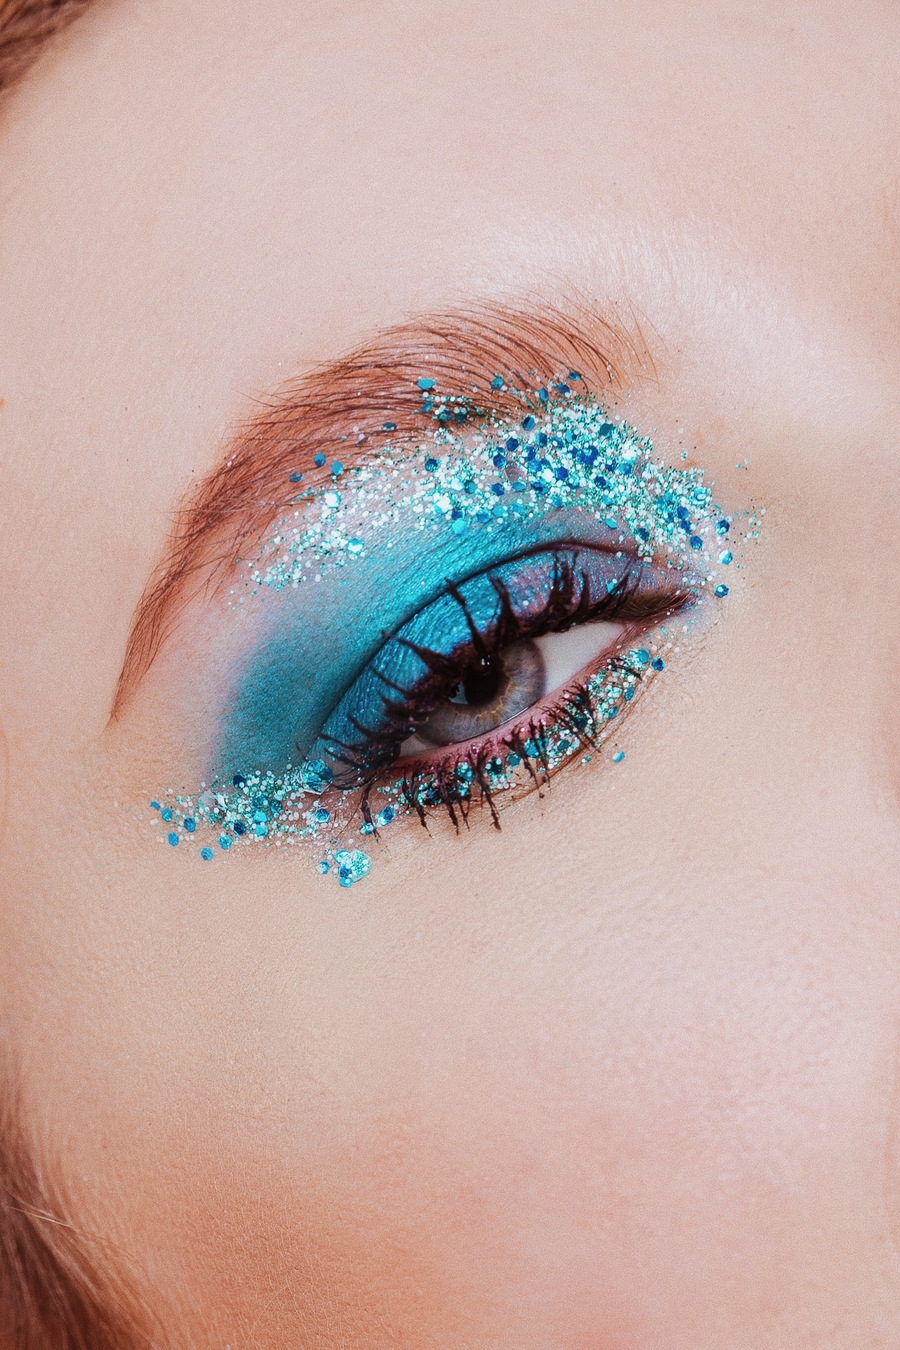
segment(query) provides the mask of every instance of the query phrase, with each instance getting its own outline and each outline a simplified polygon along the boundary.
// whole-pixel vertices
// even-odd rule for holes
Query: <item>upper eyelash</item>
[[[592,621],[627,618],[633,621],[682,607],[692,594],[684,586],[639,595],[645,565],[633,559],[611,590],[595,598],[590,594],[590,579],[586,571],[580,570],[557,548],[552,551],[553,575],[544,608],[524,623],[516,613],[505,585],[493,569],[486,574],[498,598],[499,610],[488,635],[480,632],[459,585],[448,583],[445,591],[459,603],[468,624],[471,644],[449,656],[418,646],[398,636],[392,638],[416,653],[433,676],[411,688],[398,687],[379,672],[378,679],[402,697],[402,702],[383,694],[382,712],[388,716],[388,725],[382,730],[365,726],[352,716],[348,719],[365,740],[362,747],[330,738],[339,751],[333,758],[360,772],[358,780],[346,785],[347,791],[386,771],[389,765],[366,766],[359,758],[359,751],[394,745],[407,734],[409,726],[428,712],[459,680],[473,652],[479,656],[493,655],[522,637],[536,637]]]

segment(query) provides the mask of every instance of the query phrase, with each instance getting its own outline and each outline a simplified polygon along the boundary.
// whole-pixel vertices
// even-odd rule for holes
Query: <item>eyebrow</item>
[[[473,409],[469,422],[521,410],[520,396],[575,371],[589,391],[619,389],[645,378],[656,379],[656,369],[637,317],[631,314],[629,327],[581,300],[558,306],[545,303],[490,304],[425,316],[383,330],[338,359],[316,366],[263,400],[261,410],[237,429],[221,461],[193,490],[178,511],[169,540],[140,601],[131,628],[111,714],[117,718],[192,599],[217,593],[248,546],[282,511],[295,504],[299,473],[307,490],[331,480],[334,460],[348,469],[385,441],[413,440],[443,412],[444,400],[464,398]],[[434,386],[424,392],[418,381],[428,379]]]

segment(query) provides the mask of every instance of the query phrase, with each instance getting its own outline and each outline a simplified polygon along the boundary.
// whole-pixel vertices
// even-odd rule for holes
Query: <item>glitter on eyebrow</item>
[[[208,861],[213,858],[213,850],[208,847],[203,847],[200,851],[200,855],[203,860]]]
[[[276,521],[254,562],[244,563],[251,588],[297,586],[367,553],[367,536],[402,524],[408,530],[448,530],[458,538],[470,529],[490,530],[545,517],[549,509],[574,508],[599,522],[641,559],[690,574],[692,589],[710,588],[718,599],[730,594],[728,586],[716,583],[710,540],[730,533],[731,519],[720,515],[700,468],[670,466],[654,459],[652,442],[623,421],[614,421],[593,394],[575,394],[564,380],[522,396],[524,414],[515,419],[477,412],[461,398],[424,399],[422,410],[431,423],[412,444],[409,436],[383,440],[355,466],[332,461],[331,478],[342,476],[343,492],[319,483],[296,497],[294,518]],[[401,816],[419,815],[438,803],[456,804],[464,817],[474,801],[492,799],[522,782],[545,782],[558,766],[601,745],[645,684],[667,667],[661,654],[674,646],[663,625],[660,638],[612,658],[576,692],[564,694],[552,717],[506,732],[487,758],[465,757],[429,768],[366,788],[366,808],[357,833],[369,838]],[[173,846],[209,826],[222,852],[251,843],[269,848],[307,841],[317,844],[319,872],[335,874],[344,888],[367,876],[372,861],[365,851],[347,846],[345,814],[321,803],[322,794],[339,792],[330,765],[313,758],[282,770],[233,774],[230,787],[215,782],[196,797],[178,795],[159,815],[177,826],[167,837]],[[760,512],[747,510],[746,538],[757,538]],[[422,376],[417,385],[427,395],[435,381]],[[489,381],[493,389],[508,388],[501,375]],[[733,553],[719,552],[718,563],[731,564]],[[397,425],[386,421],[381,430],[389,436]],[[321,469],[327,458],[319,452],[313,462]],[[370,791],[383,799],[368,807]],[[616,750],[611,757],[618,764],[626,753]],[[356,428],[357,445],[367,438]]]

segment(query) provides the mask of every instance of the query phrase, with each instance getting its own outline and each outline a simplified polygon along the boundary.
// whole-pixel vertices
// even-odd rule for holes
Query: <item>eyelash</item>
[[[628,700],[648,671],[621,654],[621,647],[649,625],[688,607],[696,597],[685,585],[642,590],[645,568],[632,559],[611,590],[592,601],[588,577],[563,553],[554,550],[552,581],[543,607],[523,622],[515,611],[507,588],[495,572],[486,574],[499,600],[499,614],[487,632],[480,632],[459,587],[448,585],[446,593],[455,599],[466,617],[471,639],[449,657],[405,642],[426,664],[431,675],[407,690],[397,689],[400,699],[382,697],[389,724],[379,732],[350,719],[365,738],[361,746],[344,743],[335,758],[348,765],[354,781],[333,786],[344,793],[359,789],[359,809],[369,833],[378,833],[378,817],[371,808],[371,795],[379,789],[390,795],[426,827],[430,811],[444,809],[457,830],[475,804],[488,806],[494,826],[500,828],[496,792],[508,787],[506,765],[525,768],[524,789],[539,789],[557,769],[547,751],[548,727],[560,727],[581,750],[595,749],[604,729],[599,726],[591,684],[599,675],[624,677],[629,682]],[[527,712],[473,741],[463,753],[451,746],[436,758],[419,754],[402,775],[387,782],[390,763],[365,761],[369,752],[389,751],[414,723],[422,721],[456,686],[474,657],[495,657],[516,641],[535,638],[599,620],[629,623],[613,654],[604,655],[588,675],[568,681],[553,703],[528,716]]]

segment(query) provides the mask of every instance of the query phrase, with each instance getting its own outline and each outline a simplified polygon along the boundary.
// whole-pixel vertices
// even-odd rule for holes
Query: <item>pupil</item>
[[[476,707],[489,703],[496,697],[503,681],[505,671],[501,659],[489,657],[480,660],[468,668],[464,675],[461,687],[467,704]]]

